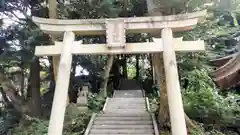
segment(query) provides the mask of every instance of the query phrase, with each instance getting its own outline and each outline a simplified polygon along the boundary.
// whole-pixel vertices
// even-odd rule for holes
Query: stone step
[[[106,104],[110,105],[108,104],[122,105],[129,105],[133,106],[138,105],[146,105],[146,102],[144,101],[110,101]]]
[[[135,99],[128,100],[127,101],[125,97],[125,100],[120,99],[116,99],[112,98],[113,99],[109,99],[109,101],[113,102],[117,102],[115,103],[120,102],[124,102],[137,103],[144,103],[145,101],[145,99],[137,99],[133,100]]]
[[[125,111],[119,110],[109,110],[104,112],[108,113],[121,114],[145,114],[146,113],[146,109],[145,111],[143,110],[133,111],[123,110]]]
[[[153,129],[153,126],[151,125],[129,125],[131,126],[127,125],[93,125],[93,127],[91,128],[98,129]]]
[[[115,113],[113,112],[120,113],[128,113],[126,112],[131,113],[136,113],[134,114],[138,113],[142,113],[147,111],[146,110],[140,109],[106,109],[105,112],[108,113],[110,112]]]
[[[129,105],[124,105],[120,104],[116,105],[118,104],[114,105],[110,104],[111,105],[107,105],[107,107],[113,108],[120,107],[124,108],[122,107],[127,108],[144,108],[147,106],[143,105],[133,105],[135,106]]]
[[[134,120],[136,121],[121,121],[107,120],[102,120],[104,121],[100,120],[96,120],[98,121],[94,121],[94,125],[130,125],[128,126],[135,125],[152,125],[152,121],[148,120],[144,120],[138,121]]]
[[[143,92],[140,90],[131,90],[133,91],[126,90],[128,91],[124,90],[119,90],[121,91],[115,91],[113,97],[118,98],[122,98],[120,97],[125,98],[143,98]]]
[[[152,129],[100,129],[102,130],[96,129],[91,129],[90,133],[93,134],[97,134],[95,133],[100,134],[136,134],[140,133],[149,134],[154,133],[154,130]]]
[[[132,97],[127,98],[123,97],[116,97],[114,98],[110,98],[110,100],[115,101],[143,101],[146,99],[142,97],[138,97],[130,98]]]
[[[127,91],[124,90],[120,91],[115,91],[114,96],[114,98],[109,98],[108,102],[103,113],[99,114],[96,115],[95,119],[88,135],[154,135],[154,129],[153,125],[152,118],[147,109],[145,98],[142,97],[142,91],[140,90],[125,90]]]
[[[109,104],[111,105],[107,105],[107,107],[112,107],[110,108],[118,107],[131,108],[144,108],[147,106],[145,105],[129,105],[115,104],[117,105]]]
[[[111,98],[111,100],[122,100],[125,101],[123,100],[128,101],[131,100],[140,101],[146,99],[143,97],[129,97],[127,98],[123,97],[114,97],[116,98]],[[128,100],[126,100],[126,99],[127,99]]]
[[[103,134],[96,133],[92,134],[88,134],[91,135],[128,135],[126,134]],[[152,133],[148,134],[144,133],[138,133],[133,135],[155,135]]]
[[[124,101],[120,101],[112,102],[114,101],[110,101],[106,104],[109,105],[130,105],[134,106],[139,105],[146,105],[145,101],[140,101],[142,102],[138,101],[139,102],[131,101],[128,102]]]
[[[112,104],[112,106],[116,105],[119,106],[146,106],[146,103],[145,102],[139,103],[123,102],[109,102],[108,101],[107,106],[111,106]]]
[[[112,100],[111,102],[111,99],[109,103],[118,103],[116,104],[128,103],[129,105],[132,104],[130,105],[141,104],[145,104],[146,103],[145,100],[136,100],[126,101],[122,100],[116,101],[118,100],[114,101]]]
[[[117,104],[121,105],[125,105],[123,104],[128,105],[133,105],[131,106],[138,105],[146,105],[146,102],[144,101],[108,101],[107,105],[108,103],[108,105],[111,104],[119,105]]]
[[[139,114],[117,114],[105,113],[101,113],[103,114],[98,114],[97,117],[151,117],[149,113]]]
[[[106,107],[105,111],[106,110],[147,110],[147,108],[145,107],[132,108],[126,107]]]
[[[111,104],[120,105],[127,105],[131,106],[140,105],[146,105],[146,102],[144,101],[108,101],[107,105]]]
[[[139,111],[135,112],[131,111],[121,111],[123,112],[115,111],[109,111],[105,112],[108,113],[121,114],[146,114],[146,112],[144,111]]]
[[[140,84],[141,84],[140,81],[135,80],[131,80],[125,79],[124,80],[120,80],[120,90],[132,90],[141,89]]]
[[[123,103],[109,103],[108,102],[107,107],[110,106],[111,107],[118,106],[122,106],[131,108],[132,107],[146,107],[146,104],[144,103],[137,104]]]
[[[112,108],[106,107],[106,111],[111,110],[120,110],[125,111],[123,110],[132,111],[139,111],[137,110],[142,111],[146,111],[145,108]]]
[[[147,103],[144,101],[110,101],[106,104],[119,104],[132,105],[132,106],[137,105],[144,105]]]
[[[143,120],[151,120],[151,118],[149,117],[97,117],[95,118],[96,122],[98,120],[109,120],[124,121],[128,121]]]
[[[145,104],[145,100],[128,100],[130,101],[126,100],[128,101],[120,100],[109,100],[108,104],[109,103],[125,103],[138,104]]]

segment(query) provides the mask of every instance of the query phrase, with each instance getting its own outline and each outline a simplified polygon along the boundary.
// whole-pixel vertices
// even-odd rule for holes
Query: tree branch
[[[0,71],[0,86],[1,86],[4,93],[9,97],[10,101],[16,110],[22,113],[26,113],[29,112],[30,109],[28,107],[25,100],[21,96],[17,94],[15,87],[14,87],[9,79],[5,76],[3,72]]]

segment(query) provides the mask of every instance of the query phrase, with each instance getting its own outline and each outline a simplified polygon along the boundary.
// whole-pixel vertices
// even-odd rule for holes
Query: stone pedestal
[[[85,84],[85,85],[82,86],[82,90],[79,89],[77,101],[78,110],[79,109],[82,111],[84,111],[88,109],[87,105],[88,101],[89,87],[89,86]]]

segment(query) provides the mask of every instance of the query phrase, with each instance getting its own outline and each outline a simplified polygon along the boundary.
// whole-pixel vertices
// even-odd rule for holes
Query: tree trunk
[[[138,77],[140,77],[140,73],[139,60],[139,55],[136,55],[136,67],[135,65],[136,69],[136,80],[137,80],[141,79]]]
[[[157,77],[157,82],[160,86],[160,107],[158,115],[158,121],[162,127],[170,126],[170,118],[169,114],[168,99],[166,85],[165,78],[165,74],[163,65],[164,65],[163,61],[163,57],[162,54],[158,53],[157,54],[153,54],[153,62],[154,68],[156,72]]]
[[[29,115],[36,117],[40,117],[42,113],[41,112],[41,107],[40,90],[40,70],[39,59],[36,57],[35,57],[31,64],[30,69],[30,82],[28,83],[30,83],[29,87],[30,85],[28,92],[30,92],[28,99],[29,97],[29,105],[31,110],[31,114]]]
[[[7,95],[10,100],[11,103],[15,109],[19,112],[23,114],[27,114],[30,110],[28,106],[26,104],[25,98],[21,96],[17,93],[16,89],[10,80],[5,76],[3,72],[0,72],[0,84],[4,93]]]
[[[70,74],[69,90],[68,93],[69,103],[73,102],[73,103],[75,102],[76,103],[77,98],[77,94],[76,94],[78,90],[79,89],[75,86],[77,85],[75,80],[75,75],[77,63],[76,62],[76,58],[77,57],[73,56],[72,69],[71,73]]]
[[[114,60],[111,70],[112,75],[113,73],[113,77],[112,80],[113,78],[114,89],[119,89],[119,85],[120,79],[119,79],[121,76],[120,67],[121,63],[120,62],[119,57],[118,55],[116,59],[115,57],[115,62]]]
[[[154,72],[153,74],[154,71],[153,66],[154,68],[153,63],[153,57],[150,53],[147,57],[150,62],[150,74],[152,78],[154,84],[155,81],[154,78]]]
[[[5,93],[1,87],[0,88],[0,92],[2,96],[3,101],[5,105],[11,104],[11,103],[7,97],[6,93]]]
[[[50,84],[49,89],[50,91],[54,91],[55,89],[55,80],[54,75],[53,62],[52,57],[48,57],[49,63],[50,63],[49,70],[49,74],[50,78],[49,76],[50,80]]]
[[[170,120],[168,102],[167,90],[166,88],[165,75],[164,68],[163,57],[162,53],[157,53],[152,55],[152,64],[155,70],[156,76],[157,74],[156,80],[157,78],[157,83],[160,87],[160,105],[157,119],[159,123],[161,128],[168,126],[170,126]],[[161,15],[162,15],[161,10],[160,2],[158,1],[151,0],[147,0],[147,4],[148,12],[150,16]],[[155,33],[152,35],[156,38],[158,38],[161,36],[160,32],[159,33]]]
[[[105,71],[103,79],[104,79],[102,86],[102,90],[104,90],[104,97],[107,97],[107,85],[110,71],[113,63],[114,57],[114,55],[109,55],[107,63],[107,66],[105,67]]]
[[[168,103],[167,90],[166,88],[165,77],[164,67],[163,58],[162,54],[158,53],[160,54],[153,54],[154,60],[156,64],[157,68],[154,68],[159,71],[156,71],[158,78],[157,76],[157,81],[160,86],[160,107],[158,115],[158,122],[160,123],[160,127],[166,126],[170,126],[170,120]],[[164,10],[168,10],[167,4],[166,6],[165,4],[169,1],[155,0],[146,0],[147,2],[147,6],[149,15],[152,16],[161,16],[165,12]],[[188,116],[185,113],[185,118],[187,126],[190,127],[195,127],[195,126]],[[158,38],[160,38],[160,32],[158,33],[153,33],[153,37]],[[167,12],[169,13],[169,11],[166,11]],[[183,2],[185,2],[184,0]],[[162,77],[159,77],[160,76]]]
[[[20,77],[21,81],[21,86],[20,93],[21,91],[21,96],[25,96],[24,90],[25,84],[24,86],[25,82],[24,71],[24,64],[22,59],[20,64],[21,70],[21,74],[20,72],[21,76],[21,79]]]
[[[128,78],[127,67],[127,60],[125,55],[123,55],[122,63],[123,71],[123,76],[126,80]]]

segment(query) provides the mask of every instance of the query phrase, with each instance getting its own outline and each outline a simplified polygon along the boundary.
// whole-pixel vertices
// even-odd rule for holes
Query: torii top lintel
[[[73,31],[75,34],[80,35],[99,35],[106,34],[107,27],[106,24],[110,21],[121,22],[125,25],[122,26],[127,33],[149,33],[161,30],[162,28],[166,28],[166,27],[170,28],[174,31],[184,31],[192,29],[198,22],[201,18],[205,16],[206,12],[206,10],[202,11],[191,13],[175,15],[165,16],[140,17],[124,18],[118,18],[96,19],[75,19],[71,20],[67,19],[68,20],[58,19],[51,19],[45,18],[33,17],[33,21],[40,27],[40,29],[47,33],[52,34],[61,34],[66,31]]]

